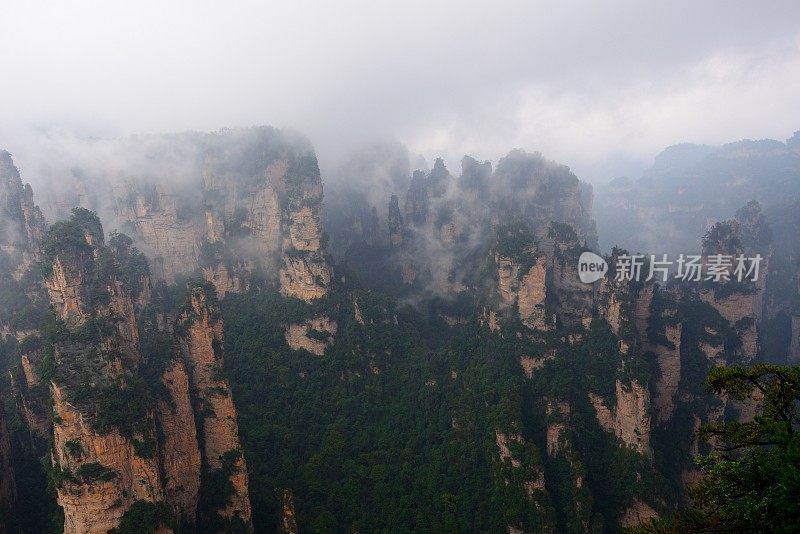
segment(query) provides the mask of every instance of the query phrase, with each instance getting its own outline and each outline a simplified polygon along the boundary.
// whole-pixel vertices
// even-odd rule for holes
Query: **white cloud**
[[[633,1],[599,2],[508,1],[492,2],[391,2],[175,1],[43,2],[13,0],[5,1],[0,18],[0,70],[4,84],[0,99],[0,145],[24,157],[31,130],[65,129],[81,135],[118,135],[138,132],[217,128],[228,125],[272,124],[304,130],[319,148],[323,166],[349,147],[375,137],[394,135],[428,157],[440,152],[454,162],[464,153],[495,159],[514,146],[541,151],[592,180],[603,180],[649,161],[663,146],[682,141],[717,143],[744,137],[786,137],[798,127],[792,112],[800,107],[800,5],[796,2],[672,2],[659,5]]]

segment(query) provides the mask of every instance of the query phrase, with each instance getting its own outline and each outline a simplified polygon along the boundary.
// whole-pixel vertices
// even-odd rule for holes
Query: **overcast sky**
[[[599,183],[624,172],[634,176],[665,146],[679,142],[720,143],[745,137],[785,139],[800,127],[800,1],[765,2],[521,1],[287,1],[283,2],[142,0],[118,2],[0,0],[0,145],[19,155],[23,167],[36,133],[102,136],[267,124],[301,130],[316,144],[324,168],[349,148],[372,139],[393,136],[428,158],[438,153],[455,162],[465,153],[493,161],[514,146],[537,151],[571,166],[582,178]]]

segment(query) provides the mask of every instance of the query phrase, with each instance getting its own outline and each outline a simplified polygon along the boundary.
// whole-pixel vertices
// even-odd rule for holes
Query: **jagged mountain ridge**
[[[800,277],[795,269],[797,254],[797,217],[796,200],[800,194],[800,131],[784,142],[773,140],[744,140],[717,147],[687,144],[670,147],[657,156],[653,165],[639,180],[619,179],[598,190],[596,215],[604,248],[619,244],[632,251],[677,254],[698,253],[700,239],[716,222],[730,218],[750,201],[757,201],[776,236],[769,241],[772,258],[763,297],[763,324],[770,362],[783,363],[799,359],[797,340],[800,335],[800,306]]]
[[[149,314],[147,303],[167,296],[132,274],[142,272],[129,243],[117,235],[112,256],[122,265],[134,266],[119,280],[99,277],[110,303],[86,306],[84,293],[95,291],[93,266],[105,245],[99,225],[85,218],[71,250],[61,238],[52,242],[46,300],[70,331],[100,317],[116,317],[112,330],[98,328],[101,340],[64,345],[55,364],[68,370],[82,352],[98,347],[119,353],[101,376],[138,376],[144,354],[142,340],[163,332],[175,336],[174,354],[156,376],[169,390],[173,402],[153,403],[142,428],[172,428],[154,456],[140,455],[145,434],[102,433],[79,423],[81,411],[63,401],[63,380],[55,375],[52,392],[58,409],[53,424],[57,465],[72,471],[96,462],[71,457],[67,442],[98,443],[112,438],[125,452],[116,472],[149,472],[153,481],[143,489],[136,481],[98,471],[89,482],[67,478],[59,498],[73,532],[88,518],[81,492],[96,483],[121,494],[123,503],[98,503],[113,510],[102,528],[112,525],[137,503],[123,491],[149,502],[166,501],[174,510],[207,512],[201,493],[202,466],[224,470],[236,490],[220,512],[237,512],[246,519],[250,504],[241,477],[258,477],[250,492],[256,529],[271,526],[286,509],[285,523],[335,527],[349,521],[380,529],[391,519],[408,528],[426,528],[426,512],[446,524],[446,511],[423,506],[401,519],[388,514],[369,519],[341,516],[351,503],[319,504],[319,488],[303,475],[316,464],[312,453],[305,467],[285,467],[263,453],[262,424],[280,428],[269,448],[305,431],[310,419],[292,419],[297,412],[327,418],[329,406],[343,410],[374,389],[393,392],[362,408],[412,401],[398,392],[404,388],[421,403],[415,431],[430,426],[466,450],[476,450],[474,470],[484,476],[488,494],[500,509],[485,510],[486,527],[517,532],[608,528],[672,509],[681,478],[691,478],[692,426],[738,409],[706,404],[700,386],[702,371],[713,363],[742,363],[757,358],[755,293],[616,283],[609,275],[594,287],[577,282],[577,255],[593,241],[585,194],[576,177],[534,155],[514,151],[494,173],[487,164],[468,159],[457,179],[438,161],[430,172],[412,175],[404,200],[389,197],[386,224],[372,253],[386,252],[380,278],[397,288],[394,299],[381,294],[381,286],[350,275],[347,263],[336,268],[324,295],[292,294],[274,273],[262,284],[224,284],[223,319],[235,332],[223,335],[219,315],[201,284],[179,312]],[[298,196],[288,196],[283,255],[325,251],[318,220],[317,176]],[[17,383],[37,386],[38,346],[15,347]],[[184,439],[186,435],[217,435],[239,419],[243,455],[224,455],[233,448]],[[460,513],[487,500],[473,486],[462,495],[423,495],[421,502],[440,501]],[[341,424],[321,429],[318,454],[345,454],[344,466],[365,461],[338,451],[337,432],[357,432]],[[241,257],[228,249],[232,221],[223,217],[221,265]],[[227,395],[217,372],[206,373],[208,364],[222,366],[221,348],[225,350],[224,368],[232,373]],[[253,391],[274,399],[276,411],[254,412],[261,400]],[[279,451],[298,462],[306,457],[299,443]],[[273,483],[294,488],[296,513]],[[379,456],[391,449],[381,440],[361,445]],[[490,178],[497,181],[492,202],[482,202]],[[396,502],[391,492],[370,501],[373,506]],[[17,397],[22,407],[36,404],[20,387]],[[626,487],[608,483],[608,464]],[[438,438],[421,433],[422,453]],[[454,401],[462,395],[475,403],[468,411]],[[430,261],[444,250],[456,261]],[[417,300],[416,309],[398,305],[402,298]],[[190,263],[185,269],[219,280]],[[28,417],[29,429],[41,428],[40,419]],[[507,186],[515,193],[507,199],[497,195]],[[247,399],[232,415],[232,400]],[[428,415],[443,410],[444,424]],[[485,439],[478,447],[470,439],[475,433]],[[356,443],[370,435],[349,435]],[[475,383],[482,394],[469,397]],[[150,318],[143,329],[136,317]],[[339,481],[332,472],[322,482]],[[32,332],[18,332],[23,342]],[[676,448],[674,435],[684,436]]]
[[[3,272],[4,290],[10,285],[27,292],[27,301],[4,302],[3,332],[8,332],[3,348],[14,352],[17,362],[7,362],[17,408],[24,425],[15,435],[15,461],[43,455],[59,508],[64,532],[108,532],[140,514],[154,513],[164,527],[203,525],[208,530],[225,527],[252,530],[246,466],[241,450],[230,387],[222,370],[222,326],[213,286],[194,283],[183,313],[164,301],[166,286],[151,289],[148,262],[126,236],[113,233],[107,243],[100,220],[92,213],[78,207],[69,220],[56,223],[38,240],[10,242],[4,249],[6,264],[17,261],[15,268]],[[21,190],[18,173],[10,172],[4,176],[4,187]],[[20,225],[30,224],[22,209],[8,210]],[[7,524],[13,529],[27,529],[32,524],[17,521],[13,512]],[[30,487],[27,477],[25,491],[44,494],[46,487]],[[11,194],[7,196],[23,205],[30,197]],[[9,450],[3,447],[4,467]]]
[[[639,179],[619,178],[598,189],[596,211],[603,249],[616,245],[640,252],[660,250],[665,253],[696,252],[699,240],[714,222],[732,217],[736,210],[755,199],[767,211],[799,195],[800,157],[800,131],[785,142],[773,140],[744,140],[719,146],[684,144],[669,147],[656,157],[654,163]],[[641,229],[633,234],[627,230],[634,224]]]

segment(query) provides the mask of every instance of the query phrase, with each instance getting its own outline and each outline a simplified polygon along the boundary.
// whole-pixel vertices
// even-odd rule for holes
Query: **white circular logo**
[[[600,256],[589,251],[581,253],[578,264],[578,271],[581,282],[588,284],[593,283],[602,278],[608,270],[607,262]]]

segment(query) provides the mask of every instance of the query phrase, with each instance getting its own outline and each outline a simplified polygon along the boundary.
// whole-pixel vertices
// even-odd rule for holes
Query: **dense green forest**
[[[511,318],[494,334],[475,317],[451,329],[445,326],[436,302],[426,308],[398,307],[393,299],[360,289],[348,299],[344,290],[311,305],[267,291],[227,296],[224,302],[226,367],[237,403],[244,450],[251,472],[251,494],[256,528],[268,532],[276,527],[282,490],[294,490],[299,523],[310,531],[498,531],[517,523],[534,531],[550,524],[560,531],[580,532],[589,524],[595,529],[612,528],[618,515],[635,497],[660,495],[669,490],[642,455],[622,448],[601,428],[585,393],[590,390],[612,398],[619,356],[617,339],[604,321],[594,322],[585,341],[572,347],[556,338],[535,341],[516,335],[522,324]],[[526,501],[523,493],[497,475],[498,453],[494,431],[518,431],[524,436],[523,467],[531,478],[543,467],[551,494],[539,511]],[[339,331],[324,357],[290,349],[284,338],[284,326],[326,313],[339,323]],[[545,398],[565,400],[573,405],[571,440],[585,467],[567,460],[568,452],[549,458],[545,451]],[[526,380],[519,365],[520,355],[537,356],[553,345],[563,350],[532,380]],[[576,494],[573,481],[576,469],[587,476],[588,490]],[[575,509],[589,509],[588,491],[595,496],[590,516],[575,517]],[[354,318],[354,302],[358,305],[364,325]],[[507,475],[525,479],[523,472]]]

